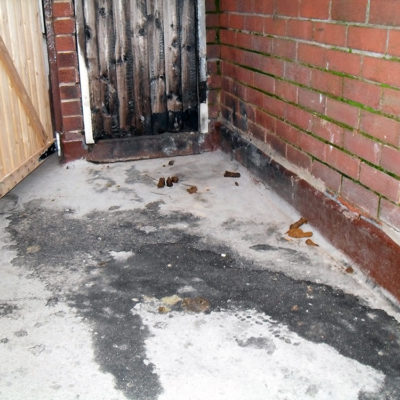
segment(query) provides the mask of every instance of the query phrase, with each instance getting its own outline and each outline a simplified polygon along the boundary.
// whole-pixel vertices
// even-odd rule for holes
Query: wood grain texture
[[[196,0],[77,0],[83,5],[75,9],[82,14],[77,16],[78,23],[79,44],[83,40],[89,74],[94,135],[96,139],[130,136],[134,136],[196,130],[198,117],[198,77],[196,37]]]
[[[44,152],[53,141],[53,130],[50,110],[49,87],[46,64],[47,63],[44,43],[42,34],[41,15],[39,2],[28,2],[21,0],[1,0],[0,5],[0,159],[0,197],[13,187],[29,173],[39,162],[35,159],[36,155]]]

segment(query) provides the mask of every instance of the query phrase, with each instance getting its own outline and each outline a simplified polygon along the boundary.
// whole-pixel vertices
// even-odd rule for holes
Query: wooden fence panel
[[[48,79],[46,55],[42,29],[40,2],[31,0],[0,0],[0,198],[35,168],[39,165],[39,157],[54,141],[53,136],[49,97],[49,83]]]

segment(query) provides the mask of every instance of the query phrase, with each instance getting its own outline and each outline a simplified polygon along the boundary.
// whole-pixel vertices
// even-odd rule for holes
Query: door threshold
[[[218,146],[213,135],[209,133],[191,132],[170,132],[158,135],[117,138],[100,140],[93,145],[90,145],[86,158],[88,161],[98,163],[106,163],[137,160],[155,158],[171,157],[198,154],[207,151],[215,150]]]

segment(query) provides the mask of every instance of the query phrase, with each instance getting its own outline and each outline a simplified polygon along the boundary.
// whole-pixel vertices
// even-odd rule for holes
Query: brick
[[[311,115],[310,113],[295,106],[288,104],[286,104],[286,110],[285,117],[286,115],[286,120],[292,124],[296,125],[296,126],[305,130],[309,130],[311,125]]]
[[[262,64],[260,69],[267,73],[271,74],[278,77],[283,77],[284,69],[284,62],[281,60],[272,58],[262,57],[261,60],[262,60]]]
[[[383,88],[382,90],[381,109],[383,112],[397,116],[400,114],[400,90],[396,90],[388,88]]]
[[[57,53],[57,64],[59,68],[64,68],[73,67],[77,66],[77,60],[76,53],[72,52],[68,52],[70,53]]]
[[[72,17],[74,13],[73,12],[70,1],[65,1],[67,2],[53,2],[53,10],[52,10],[54,19],[55,18],[64,17]]]
[[[382,83],[384,83],[392,86],[396,86],[400,87],[400,62],[386,60],[377,58],[369,57],[365,57],[363,64],[363,69],[362,73],[365,78]]]
[[[236,46],[245,48],[250,49],[252,48],[253,38],[253,36],[249,34],[238,32],[237,32],[236,36],[232,44],[236,45]]]
[[[400,31],[398,30],[389,30],[388,52],[388,54],[395,56],[400,56]]]
[[[328,19],[329,15],[329,10],[330,0],[301,0],[300,9],[300,16],[304,18],[324,19]]]
[[[285,115],[285,111],[286,103],[280,100],[276,99],[272,97],[264,96],[263,107],[264,109],[275,116],[281,118]]]
[[[77,99],[79,99],[81,96],[80,88],[79,85],[73,85],[69,86],[61,86],[60,89],[60,96],[62,100]]]
[[[327,116],[336,120],[337,121],[344,123],[353,128],[357,128],[359,120],[359,109],[348,104],[344,103],[329,98],[327,99],[326,114]]]
[[[301,149],[315,157],[321,161],[325,161],[326,157],[327,148],[328,146],[326,144],[310,135],[303,132],[298,132],[298,144]]]
[[[266,130],[258,125],[250,121],[249,122],[249,126],[248,130],[250,134],[263,142],[265,142],[266,132]]]
[[[367,0],[332,0],[332,8],[331,12],[333,20],[345,21],[360,22],[365,22],[366,20]]]
[[[237,70],[237,79],[241,82],[243,82],[248,85],[253,86],[254,80],[254,72],[250,70],[244,68],[238,67]]]
[[[343,144],[344,132],[343,128],[329,121],[323,119],[313,115],[312,122],[312,127],[311,129],[314,134],[338,146],[342,146]]]
[[[388,224],[394,228],[400,231],[400,206],[392,203],[384,199],[381,200],[380,212],[379,216],[382,221]]]
[[[296,53],[297,47],[295,42],[290,40],[280,39],[274,38],[272,41],[272,54],[276,56],[282,57],[290,59],[296,59]]]
[[[370,15],[369,22],[374,24],[391,25],[395,26],[400,25],[400,2],[397,0],[371,0],[370,9]]]
[[[246,96],[245,100],[254,105],[260,107],[262,107],[264,99],[263,94],[257,90],[250,88],[246,88]]]
[[[264,91],[272,94],[275,93],[275,79],[269,76],[254,72],[254,86]]]
[[[215,0],[206,0],[206,12],[211,12],[216,11],[216,5]]]
[[[352,75],[359,76],[361,72],[361,56],[357,54],[353,54],[335,50],[329,50],[326,55],[326,59],[327,65],[329,70],[334,71],[345,73]]]
[[[373,28],[356,26],[350,26],[348,32],[348,47],[363,50],[376,52],[383,53],[386,51],[387,33],[386,29]]]
[[[379,162],[381,154],[381,144],[374,141],[364,136],[359,133],[352,131],[347,131],[346,129],[344,137],[344,148],[356,155],[379,166]]]
[[[272,52],[272,45],[273,39],[269,37],[252,35],[252,46],[251,46],[253,50],[258,51],[269,54]]]
[[[399,201],[400,181],[390,176],[385,173],[374,168],[366,164],[362,163],[360,170],[360,182],[366,186],[388,198],[388,199],[397,202]]]
[[[73,116],[71,117],[64,117],[62,118],[63,126],[63,130],[66,131],[73,131],[82,130],[83,128],[83,118],[80,116]]]
[[[292,37],[298,39],[310,40],[312,39],[313,31],[313,26],[312,22],[308,21],[298,20],[289,20],[287,24],[287,36]]]
[[[325,68],[326,66],[326,51],[324,48],[303,43],[299,43],[298,48],[298,60],[304,63]]]
[[[207,57],[208,59],[212,59],[217,58],[217,59],[221,57],[221,46],[219,45],[207,45]]]
[[[59,69],[58,74],[59,82],[62,83],[74,83],[78,82],[78,77],[77,70],[73,67],[71,68],[63,69]]]
[[[323,43],[339,46],[345,46],[346,42],[346,26],[338,24],[331,24],[319,22],[315,22],[313,25],[313,40],[318,42]]]
[[[276,134],[283,139],[288,142],[297,145],[299,142],[300,137],[299,136],[299,130],[298,130],[290,125],[280,120],[276,120]]]
[[[266,143],[268,143],[272,148],[274,150],[278,153],[285,157],[286,153],[286,143],[282,142],[281,139],[274,135],[267,132],[265,139]]]
[[[378,109],[380,101],[381,93],[381,87],[376,85],[352,79],[345,78],[343,88],[343,97],[360,103],[369,106],[373,108]]]
[[[256,109],[255,116],[255,122],[259,125],[264,129],[266,129],[272,132],[275,132],[276,123],[276,119],[264,112],[259,109]]]
[[[324,95],[315,92],[304,88],[298,88],[298,103],[303,106],[319,113],[323,114],[325,110],[325,103],[326,99]]]
[[[294,164],[298,167],[308,170],[311,170],[312,162],[311,157],[306,154],[303,152],[287,144],[286,149],[286,157],[288,161]]]
[[[382,149],[381,163],[380,165],[388,171],[392,172],[400,177],[400,150],[387,146],[383,146]]]
[[[316,89],[320,91],[335,95],[336,96],[342,96],[342,82],[343,78],[339,76],[330,73],[317,70],[313,70],[311,76],[311,86]]]
[[[285,79],[297,82],[298,83],[309,86],[308,85],[310,84],[311,74],[311,69],[302,65],[291,62],[285,62],[284,67],[284,75]]]
[[[254,11],[255,13],[264,14],[273,14],[274,10],[274,0],[264,0],[262,1],[255,1],[254,4]]]
[[[233,11],[237,10],[237,0],[221,0],[220,3],[220,10],[225,11]]]
[[[207,29],[206,32],[206,39],[207,43],[213,43],[217,42],[217,30],[215,29]]]
[[[251,15],[253,16],[247,16],[246,15],[244,28],[249,31],[253,32],[262,33],[264,32],[264,18],[260,16],[255,16]]]
[[[212,27],[218,27],[220,26],[222,27],[226,27],[230,24],[228,22],[229,18],[229,14],[224,14],[220,16],[219,14],[207,14],[206,17],[206,26],[207,28]]]
[[[280,0],[275,3],[275,12],[277,15],[290,16],[299,16],[300,0]]]
[[[326,187],[332,191],[338,193],[340,189],[341,181],[341,174],[316,160],[315,159],[312,166],[311,173],[317,178],[321,180],[325,183]]]
[[[280,97],[288,101],[293,102],[297,102],[297,91],[298,87],[290,83],[284,81],[278,80],[277,80],[275,85],[275,93]]]
[[[236,37],[237,35],[235,31],[229,30],[225,30],[225,29],[220,31],[220,42],[224,44],[227,44],[232,45],[236,44]]]
[[[282,36],[285,35],[286,31],[286,20],[284,19],[273,17],[267,17],[265,18],[264,19],[264,33],[267,34],[278,35]]]
[[[54,32],[56,35],[63,34],[73,34],[75,31],[75,21],[71,18],[67,18],[63,19],[59,19],[55,20],[53,25],[54,27]]]
[[[61,102],[61,108],[63,117],[64,116],[73,116],[82,115],[81,101],[80,100],[76,100],[76,101]]]
[[[383,116],[370,113],[366,111],[361,111],[361,118],[360,129],[364,132],[379,139],[384,142],[397,146],[399,145],[400,129],[400,123],[394,120],[387,118]]]
[[[332,166],[336,169],[353,178],[357,179],[359,174],[359,170],[360,160],[345,153],[341,150],[329,145],[328,144],[326,154],[326,163]]]
[[[58,36],[55,38],[56,50],[58,52],[65,52],[63,51],[69,52],[67,51],[72,52],[76,50],[75,41],[75,40],[74,36],[71,35],[67,36]]]
[[[342,183],[341,192],[342,196],[354,205],[371,215],[374,218],[376,218],[378,214],[379,197],[376,194],[360,185],[344,177]]]
[[[238,14],[229,14],[229,28],[234,29],[243,29],[243,28],[245,25],[245,16]]]

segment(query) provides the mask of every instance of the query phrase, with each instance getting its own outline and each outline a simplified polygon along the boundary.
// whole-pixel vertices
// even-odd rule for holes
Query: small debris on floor
[[[241,176],[239,172],[234,172],[226,170],[224,174],[224,177],[235,178],[239,178]]]
[[[188,193],[191,194],[197,193],[198,189],[197,186],[190,186],[187,190]]]
[[[294,305],[293,307],[292,305],[291,311],[295,312],[299,310],[299,306],[298,305]]]
[[[304,232],[302,229],[298,228],[292,228],[294,229],[289,229],[289,231],[287,233],[289,237],[296,238],[308,238],[313,236],[313,233],[311,232]]]
[[[165,178],[161,177],[161,179],[160,177],[157,185],[158,188],[164,188],[165,186]]]
[[[175,295],[165,297],[161,299],[162,303],[169,306],[173,306],[182,301],[182,298],[175,294]]]
[[[161,314],[165,314],[171,311],[172,310],[168,307],[164,306],[160,306],[158,309],[158,312]]]
[[[350,274],[354,273],[354,269],[351,267],[347,267],[345,271]]]
[[[174,160],[170,160],[168,164],[169,166],[173,166],[175,162]]]
[[[178,183],[179,182],[179,178],[176,176],[172,176],[171,179],[173,183]]]
[[[173,185],[173,183],[171,177],[168,177],[166,181],[167,188],[168,187],[172,187]]]
[[[309,246],[312,246],[319,247],[319,245],[311,240],[312,239],[308,239],[304,242]]]
[[[196,297],[194,298],[184,298],[181,305],[184,310],[186,311],[197,312],[197,313],[204,312],[208,311],[210,309],[210,305],[209,301],[201,297]]]
[[[239,183],[237,182],[235,182],[235,186],[239,186]]]
[[[299,220],[294,223],[290,225],[289,229],[295,229],[299,228],[304,224],[308,222],[309,221],[305,218],[303,217],[302,216]]]

